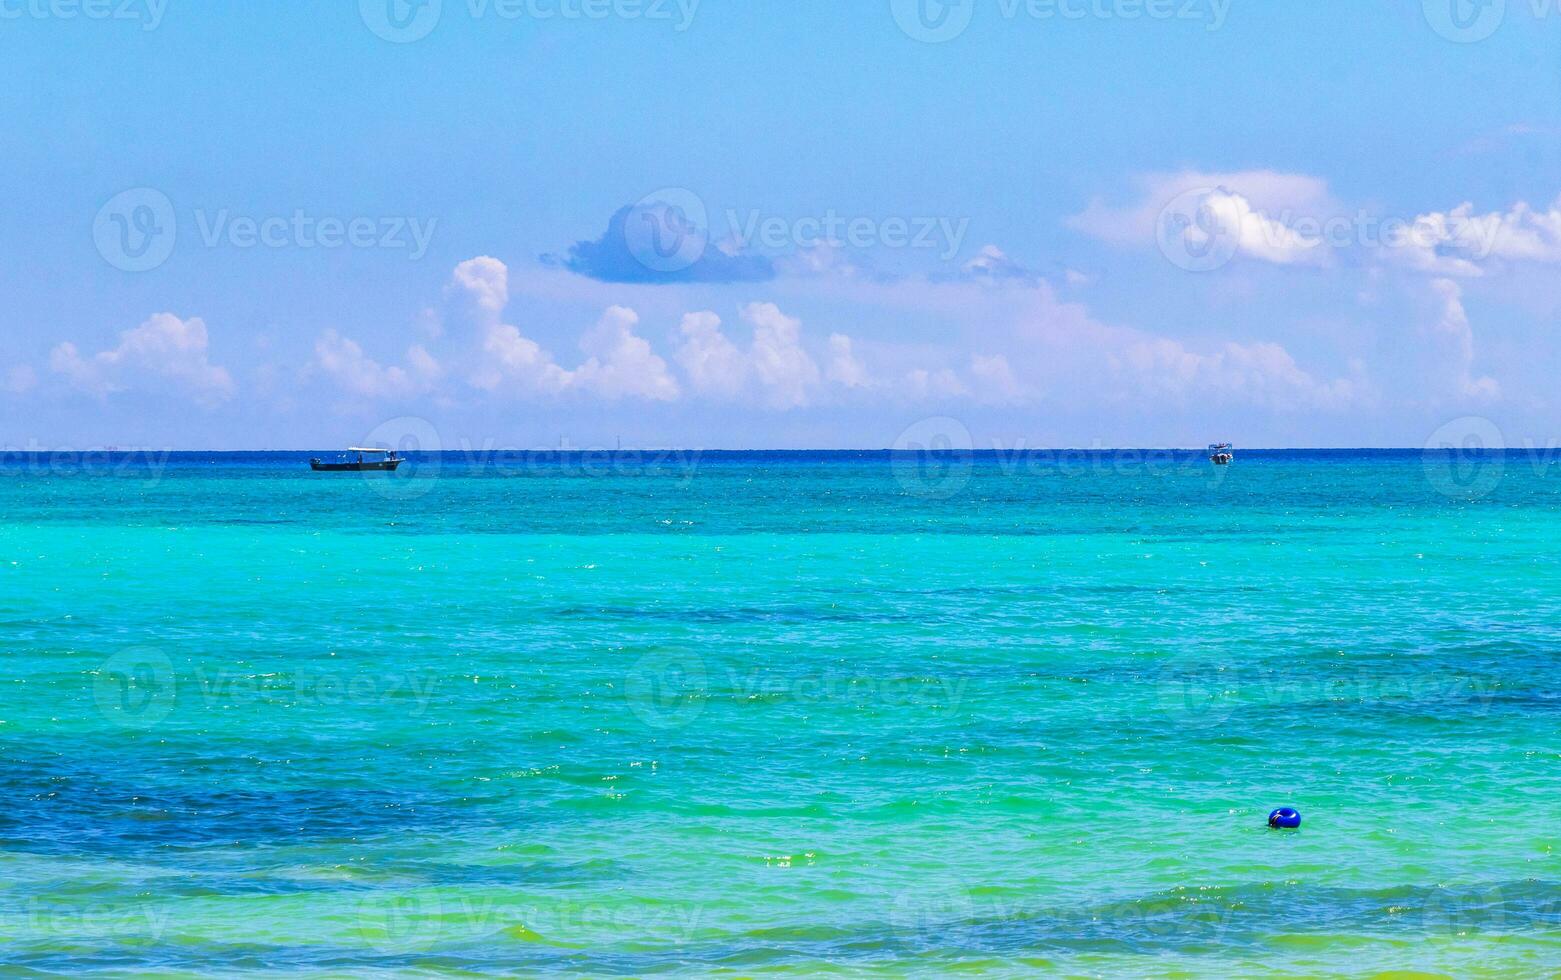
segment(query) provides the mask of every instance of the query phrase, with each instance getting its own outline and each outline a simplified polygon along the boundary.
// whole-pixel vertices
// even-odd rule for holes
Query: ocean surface
[[[0,458],[0,968],[8,972],[432,974],[1235,976],[1418,973],[1463,976],[1561,976],[1561,453],[1244,452],[1226,469],[1191,453],[948,454],[760,453],[445,454],[415,457],[399,475],[312,475],[305,454],[16,455]],[[1288,804],[1304,814],[1299,832],[1268,830],[1266,813]]]

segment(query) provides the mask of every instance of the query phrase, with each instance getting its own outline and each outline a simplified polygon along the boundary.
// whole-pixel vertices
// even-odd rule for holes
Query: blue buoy
[[[1272,811],[1268,818],[1268,827],[1279,829],[1298,829],[1301,824],[1301,815],[1296,809],[1289,807],[1281,807]]]

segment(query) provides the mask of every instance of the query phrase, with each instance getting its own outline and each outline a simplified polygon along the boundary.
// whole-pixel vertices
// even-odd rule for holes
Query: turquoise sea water
[[[1417,453],[1245,453],[1226,471],[1186,453],[915,458],[841,454],[423,457],[398,476],[311,475],[304,456],[9,457],[0,463],[0,794],[0,968],[202,974],[238,971],[799,975],[1058,974],[1115,976],[1333,974],[1558,975],[1561,959],[1561,465],[1532,454],[1424,458]],[[1266,812],[1286,804],[1305,814],[1299,833],[1266,830]]]

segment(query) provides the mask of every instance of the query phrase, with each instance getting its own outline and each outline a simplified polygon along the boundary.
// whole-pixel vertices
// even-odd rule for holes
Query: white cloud
[[[1473,331],[1462,299],[1462,289],[1456,282],[1444,278],[1432,280],[1431,286],[1438,303],[1438,314],[1431,331],[1452,392],[1457,396],[1482,400],[1491,400],[1500,397],[1500,384],[1488,376],[1474,377],[1473,366],[1475,356]]]
[[[1362,365],[1354,362],[1336,378],[1303,368],[1286,347],[1270,342],[1194,344],[1096,321],[1081,303],[1061,301],[1053,286],[994,248],[986,248],[961,279],[879,282],[852,279],[849,302],[947,317],[960,331],[971,331],[967,342],[874,344],[871,359],[863,357],[857,340],[843,333],[828,333],[810,343],[801,322],[768,301],[740,306],[739,321],[751,334],[733,337],[711,311],[682,313],[673,355],[664,361],[641,335],[640,315],[626,305],[611,305],[580,341],[587,360],[573,371],[560,366],[539,344],[501,320],[509,292],[508,269],[492,258],[465,263],[450,285],[477,309],[485,365],[474,380],[485,388],[556,394],[574,392],[608,401],[626,398],[671,402],[686,393],[748,407],[786,410],[830,403],[849,391],[875,394],[885,405],[963,399],[990,406],[1031,405],[1044,396],[1069,405],[1132,401],[1147,407],[1172,402],[1188,408],[1205,402],[1268,408],[1278,412],[1335,411],[1371,403],[1377,395]],[[664,295],[644,299],[666,308]]]
[[[502,315],[509,301],[508,268],[499,260],[486,255],[458,263],[453,273],[448,291],[469,304],[477,327],[480,351],[478,366],[471,372],[470,383],[481,390],[495,391],[501,388],[526,394],[558,394],[568,387],[571,378],[538,343],[523,335],[517,326],[503,322]]]
[[[442,379],[445,373],[443,366],[424,346],[415,344],[408,349],[407,356],[408,364],[412,375],[420,380],[426,385],[432,385]]]
[[[1011,259],[1003,250],[992,244],[987,244],[981,248],[976,256],[963,265],[962,272],[968,277],[979,280],[1009,280],[1036,281],[1039,277],[1038,273]]]
[[[382,365],[366,355],[359,344],[330,329],[315,344],[314,365],[334,382],[340,390],[368,399],[390,398],[425,392],[443,376],[443,369],[436,359],[421,345],[414,345],[407,352],[409,368]]]
[[[450,288],[470,301],[476,309],[492,318],[498,318],[509,302],[508,270],[504,263],[490,256],[480,256],[459,263],[454,271]]]
[[[916,309],[938,309],[957,322],[979,326],[986,353],[970,357],[965,373],[914,371],[905,379],[911,397],[956,394],[963,387],[975,400],[999,404],[1025,404],[1043,396],[1070,407],[1110,402],[1139,404],[1147,408],[1173,401],[1185,405],[1199,399],[1266,407],[1277,411],[1334,410],[1370,403],[1376,394],[1359,364],[1337,378],[1320,377],[1301,367],[1285,347],[1271,342],[1213,344],[1200,349],[1177,339],[1097,321],[1082,303],[1062,300],[1045,279],[1033,284],[1011,281],[995,284],[952,283],[926,284],[913,291],[900,287],[896,296]]]
[[[1320,178],[1269,171],[1206,173],[1191,171],[1177,174],[1152,174],[1136,178],[1141,197],[1127,206],[1112,207],[1096,199],[1081,213],[1066,220],[1069,226],[1116,245],[1150,248],[1167,232],[1164,222],[1181,220],[1187,243],[1200,248],[1219,245],[1252,258],[1278,265],[1329,265],[1343,250],[1369,251],[1373,257],[1428,276],[1481,277],[1494,262],[1561,265],[1561,199],[1541,210],[1521,201],[1504,210],[1477,214],[1468,201],[1447,211],[1429,211],[1407,220],[1340,205]],[[989,265],[994,261],[985,251],[971,265]]]
[[[740,348],[722,333],[718,316],[709,312],[687,314],[679,327],[683,339],[676,356],[696,392],[733,399],[753,389],[768,407],[780,409],[809,406],[824,377],[815,361],[802,344],[800,321],[783,313],[774,303],[750,303],[740,308],[740,319],[754,331],[747,349]],[[849,336],[835,334],[830,339],[832,381],[850,387],[848,379],[865,382],[866,370],[854,357]]]
[[[236,387],[226,369],[210,363],[208,333],[202,318],[183,320],[170,313],[157,313],[132,330],[121,333],[118,347],[85,358],[74,343],[64,342],[52,349],[50,367],[80,390],[102,397],[136,387],[153,378],[168,381],[204,405],[213,405],[231,398]]]
[[[1301,368],[1283,346],[1268,342],[1247,344],[1228,342],[1208,353],[1197,352],[1170,338],[1145,337],[1108,356],[1110,362],[1134,391],[1185,398],[1195,396],[1221,401],[1236,401],[1279,410],[1308,408],[1339,410],[1369,399],[1371,394],[1360,364],[1352,365],[1353,375],[1323,381]]]
[[[680,394],[680,389],[663,359],[653,352],[649,342],[633,333],[640,319],[634,310],[615,305],[607,309],[598,323],[582,340],[581,347],[591,357],[572,374],[571,386],[592,392],[610,401],[631,397],[660,401],[676,401]]]
[[[742,390],[747,368],[745,356],[721,331],[721,320],[716,313],[705,311],[686,314],[682,319],[680,330],[683,340],[675,356],[692,386],[697,392],[731,398]]]
[[[452,277],[449,290],[470,303],[480,338],[481,362],[469,379],[476,388],[492,391],[502,389],[529,395],[556,395],[574,391],[592,394],[610,402],[630,397],[656,401],[677,401],[681,392],[665,361],[654,353],[649,342],[634,332],[640,318],[634,310],[620,305],[609,306],[598,323],[581,338],[580,346],[588,358],[574,371],[561,367],[541,345],[522,334],[517,326],[503,322],[503,314],[509,300],[509,273],[505,264],[487,255],[458,264]]]
[[[1002,355],[973,355],[970,365],[970,374],[974,382],[976,397],[984,402],[1000,404],[1017,404],[1028,400],[1028,391],[1018,382],[1006,357]]]
[[[1561,199],[1544,211],[1536,210],[1522,201],[1503,211],[1475,215],[1472,203],[1466,202],[1446,212],[1431,212],[1417,216],[1409,226],[1391,237],[1392,256],[1408,268],[1436,276],[1478,277],[1494,261],[1551,265],[1561,264]]]
[[[827,379],[846,388],[866,388],[872,386],[866,366],[857,358],[854,352],[852,339],[846,335],[835,333],[828,338],[829,358],[825,373]]]
[[[36,373],[33,368],[27,365],[19,365],[11,368],[6,372],[4,379],[0,381],[0,392],[11,394],[25,394],[29,392],[36,386],[37,380]]]
[[[569,374],[552,361],[552,357],[534,341],[523,336],[517,326],[495,322],[484,329],[482,344],[485,360],[471,378],[472,384],[481,389],[492,391],[506,385],[526,393],[557,394],[569,386]]]
[[[754,370],[770,401],[776,407],[800,407],[808,404],[810,391],[818,384],[820,373],[816,364],[800,344],[800,321],[784,314],[772,303],[751,303],[741,308],[740,317],[753,328],[752,362]]]
[[[405,371],[397,367],[386,368],[365,355],[360,345],[331,329],[315,343],[315,364],[341,388],[350,393],[366,397],[380,397],[405,392],[408,380]]]
[[[969,394],[969,390],[952,369],[944,368],[935,370],[915,369],[907,373],[903,387],[906,393],[914,400],[945,399],[963,397]]]
[[[1323,180],[1306,175],[1255,170],[1230,172],[1185,171],[1173,174],[1147,174],[1134,179],[1140,193],[1137,201],[1118,208],[1093,199],[1085,211],[1066,220],[1068,225],[1102,240],[1124,246],[1154,247],[1168,207],[1181,215],[1196,216],[1202,208],[1209,221],[1188,230],[1194,234],[1209,230],[1214,236],[1231,235],[1239,252],[1275,264],[1318,264],[1328,261],[1328,252],[1315,232],[1296,230],[1301,218],[1321,222],[1340,213]]]

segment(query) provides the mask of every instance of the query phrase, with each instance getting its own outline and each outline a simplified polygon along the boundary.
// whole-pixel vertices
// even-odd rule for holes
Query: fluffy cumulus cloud
[[[1033,286],[1011,280],[1006,286],[946,284],[938,289],[951,293],[952,305],[985,326],[983,343],[1003,342],[1001,349],[972,355],[963,369],[917,370],[908,375],[905,388],[912,398],[965,397],[991,405],[1028,405],[1046,400],[1071,406],[1106,404],[1143,406],[1246,405],[1281,412],[1322,410],[1337,411],[1369,403],[1375,395],[1361,364],[1351,364],[1345,374],[1333,378],[1302,367],[1288,349],[1277,343],[1214,342],[1201,344],[1101,321],[1079,302],[1062,300],[1045,280]]]
[[[940,368],[936,369],[916,368],[907,372],[900,387],[902,394],[914,401],[944,401],[968,396],[970,391],[953,368]]]
[[[408,367],[383,365],[367,356],[358,343],[331,329],[316,342],[314,365],[333,382],[339,391],[366,399],[392,398],[426,391],[443,376],[443,369],[436,358],[420,345],[413,345],[407,352]]]
[[[1168,338],[1146,338],[1129,344],[1109,357],[1111,365],[1137,391],[1178,398],[1195,396],[1225,402],[1243,403],[1278,410],[1309,409],[1338,410],[1362,403],[1371,395],[1360,364],[1352,364],[1353,376],[1322,380],[1302,369],[1283,346],[1272,343],[1245,344],[1230,342],[1201,353]]]
[[[491,320],[499,318],[509,301],[508,268],[501,260],[488,256],[481,256],[462,262],[455,268],[450,285],[451,290],[468,301],[486,319]]]
[[[1017,404],[1030,400],[1031,394],[1027,387],[1018,381],[1007,357],[1000,355],[978,355],[972,357],[969,370],[976,396],[984,402],[1002,404]]]
[[[728,398],[735,396],[744,388],[748,365],[747,356],[721,331],[721,319],[715,312],[704,311],[684,315],[680,325],[681,343],[676,356],[693,389],[701,393]]]
[[[1149,248],[1169,237],[1185,237],[1195,248],[1229,250],[1279,265],[1326,264],[1332,256],[1323,246],[1321,222],[1342,213],[1324,181],[1315,177],[1264,170],[1225,172],[1188,171],[1144,175],[1136,178],[1137,199],[1115,206],[1096,198],[1083,212],[1068,219],[1067,225],[1112,244]]]
[[[555,395],[576,391],[611,401],[633,398],[655,401],[674,401],[681,392],[665,361],[654,353],[649,342],[635,333],[639,319],[635,310],[616,305],[609,307],[596,325],[582,336],[580,345],[587,358],[574,370],[563,368],[540,344],[524,335],[518,326],[504,322],[503,313],[509,302],[508,268],[493,257],[479,257],[459,264],[449,287],[472,311],[479,333],[480,353],[470,379],[475,387],[489,391],[502,390],[525,395]]]
[[[1468,315],[1463,303],[1462,288],[1455,282],[1446,278],[1433,280],[1430,284],[1437,303],[1436,314],[1430,331],[1433,348],[1438,355],[1435,362],[1444,369],[1446,389],[1459,396],[1481,400],[1492,400],[1500,396],[1500,386],[1492,377],[1475,375],[1473,366],[1475,361],[1474,338]]]
[[[808,404],[810,391],[818,384],[820,374],[817,364],[800,343],[801,321],[783,314],[773,303],[751,303],[741,309],[741,318],[753,328],[752,361],[759,383],[769,395],[771,403],[779,407],[799,407]]]
[[[482,343],[483,361],[471,377],[472,385],[491,392],[504,387],[527,394],[558,394],[569,386],[569,374],[557,365],[549,354],[534,341],[524,336],[516,325],[497,323],[486,327]]]
[[[1179,336],[1101,321],[1079,299],[1079,277],[1057,265],[1061,285],[989,244],[954,274],[885,281],[827,270],[796,281],[814,295],[833,295],[853,317],[882,325],[904,321],[909,329],[860,338],[803,321],[764,297],[740,296],[731,324],[676,291],[602,286],[543,269],[519,275],[497,258],[482,255],[457,264],[449,276],[443,303],[416,314],[399,357],[381,355],[382,346],[331,329],[313,340],[306,372],[351,404],[416,396],[449,406],[474,405],[489,397],[561,400],[559,404],[715,402],[735,408],[782,412],[817,408],[863,410],[1056,407],[1072,412],[1125,407],[1135,413],[1169,406],[1201,416],[1212,406],[1294,414],[1347,411],[1379,405],[1383,394],[1360,359],[1327,356],[1315,336],[1283,344],[1270,339]],[[1464,207],[1418,219],[1438,240],[1423,262],[1372,265],[1367,271],[1382,282],[1405,282],[1419,319],[1402,320],[1439,398],[1488,401],[1500,396],[1500,385],[1478,369],[1476,338],[1464,302],[1465,262],[1561,263],[1561,216],[1522,208],[1481,216]],[[89,355],[61,343],[49,358],[54,374],[81,390],[106,396],[152,377],[209,405],[230,398],[235,387],[225,368],[210,363],[205,323],[161,313],[122,335],[116,348]],[[1245,228],[1240,249],[1273,266],[1326,266],[1284,235],[1285,223],[1266,208],[1332,205],[1321,181],[1267,172],[1244,174],[1181,174],[1146,183],[1153,194],[1175,191],[1187,182],[1223,181],[1227,189],[1204,192],[1200,205]],[[514,322],[513,295],[544,296],[560,282],[573,285],[553,308],[578,308],[582,298],[601,311],[590,325],[555,345],[579,353],[562,361],[530,330]],[[1112,208],[1097,203],[1076,221],[1104,238],[1125,242],[1153,229],[1159,209],[1142,204]],[[37,379],[20,369],[0,376],[0,391],[26,391]],[[676,322],[665,354],[651,339]],[[1475,258],[1472,242],[1492,242]]]
[[[1389,254],[1403,265],[1428,274],[1445,277],[1480,277],[1497,264],[1561,265],[1561,198],[1542,211],[1520,201],[1505,210],[1478,214],[1468,201],[1450,210],[1417,215],[1410,225],[1391,236]]]
[[[616,305],[607,309],[598,323],[582,338],[581,347],[590,356],[570,377],[571,386],[591,392],[608,401],[615,401],[625,398],[638,398],[655,401],[674,401],[679,397],[680,389],[663,359],[654,353],[649,342],[634,333],[640,319],[634,310]]]
[[[569,376],[537,342],[523,335],[519,327],[504,322],[503,313],[509,302],[508,267],[495,257],[481,256],[460,263],[453,272],[449,288],[451,293],[468,307],[478,333],[479,355],[470,376],[470,383],[479,389],[493,391],[503,388],[528,394],[558,394],[569,386]]]
[[[1262,170],[1239,172],[1185,172],[1137,177],[1138,199],[1122,206],[1110,205],[1098,199],[1066,222],[1072,227],[1116,246],[1149,248],[1181,235],[1194,247],[1221,249],[1274,265],[1330,265],[1349,252],[1365,253],[1367,259],[1434,276],[1480,277],[1495,263],[1561,264],[1561,199],[1541,210],[1521,201],[1501,210],[1479,213],[1469,201],[1445,211],[1431,211],[1404,218],[1344,205],[1332,196],[1325,181],[1312,176]],[[971,265],[1005,267],[999,252],[998,258],[982,255]]]
[[[171,313],[157,313],[133,329],[123,332],[116,348],[84,356],[73,342],[60,343],[50,354],[50,368],[77,389],[101,397],[135,388],[157,388],[161,382],[208,406],[231,399],[236,388],[226,368],[210,363],[207,326],[201,318],[182,319]]]
[[[865,366],[855,353],[853,341],[848,335],[838,334],[831,334],[828,340],[828,362],[826,370],[826,379],[849,389],[863,389],[872,387],[873,383]]]
[[[774,303],[750,303],[740,309],[740,321],[753,331],[748,345],[740,347],[723,333],[718,315],[707,312],[685,315],[680,330],[683,339],[676,356],[696,393],[731,398],[752,389],[764,405],[779,409],[803,407],[812,403],[825,377],[816,360],[803,345],[800,321],[783,313]],[[836,333],[829,341],[831,382],[850,388],[860,386],[866,382],[866,371],[853,355],[850,338]]]
[[[1401,219],[1335,201],[1323,180],[1305,175],[1254,171],[1230,173],[1186,173],[1140,177],[1138,199],[1122,207],[1095,202],[1068,221],[1071,226],[1117,246],[1165,250],[1168,226],[1195,249],[1224,248],[1229,256],[1241,255],[1272,266],[1332,266],[1349,262],[1367,269],[1371,286],[1362,296],[1373,297],[1383,284],[1392,284],[1414,304],[1431,303],[1433,311],[1422,334],[1426,376],[1434,380],[1431,396],[1486,402],[1502,396],[1499,382],[1475,370],[1477,342],[1458,281],[1535,270],[1548,277],[1561,262],[1561,199],[1541,209],[1520,201],[1498,210],[1480,212],[1470,202]],[[1259,345],[1231,345],[1224,350],[1197,355],[1140,352],[1119,358],[1117,363],[1138,363],[1158,357],[1162,366],[1183,365],[1172,377],[1212,374],[1209,364],[1251,389],[1252,369],[1259,364],[1273,379],[1291,378],[1276,388],[1306,393],[1308,402],[1328,403],[1364,390],[1357,376],[1326,383],[1308,383],[1286,370],[1283,358]]]

